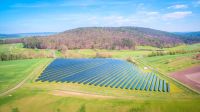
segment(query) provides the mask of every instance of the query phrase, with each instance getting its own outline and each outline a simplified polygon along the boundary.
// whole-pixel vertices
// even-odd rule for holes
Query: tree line
[[[54,58],[54,54],[52,53],[53,54],[49,53],[51,54],[39,53],[30,52],[18,53],[13,53],[7,52],[5,53],[0,53],[0,61],[16,60],[24,59],[28,59],[41,58]]]
[[[180,50],[166,51],[155,51],[147,55],[149,57],[159,56],[168,55],[173,55],[180,54],[193,53],[200,52],[200,49],[195,49],[193,50]]]
[[[42,38],[33,37],[29,38],[25,38],[22,40],[22,44],[23,42],[25,48],[30,48],[47,49],[56,49],[62,51],[64,51],[70,49],[110,49],[114,50],[115,49],[119,50],[124,49],[130,49],[134,50],[136,45],[134,40],[129,38],[114,39],[110,38],[96,38],[92,39],[70,38],[61,38],[63,37],[51,38],[52,37]]]

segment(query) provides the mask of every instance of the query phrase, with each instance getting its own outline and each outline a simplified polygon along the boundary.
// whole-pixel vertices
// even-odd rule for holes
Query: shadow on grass
[[[84,103],[77,112],[86,112]]]

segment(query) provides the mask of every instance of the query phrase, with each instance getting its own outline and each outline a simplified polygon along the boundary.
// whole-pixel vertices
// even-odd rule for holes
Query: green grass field
[[[1,76],[0,81],[0,92],[2,92],[10,88],[11,88],[27,77],[37,66],[41,66],[42,63],[46,64],[47,61],[49,61],[49,59],[26,59],[24,60],[20,60],[4,61],[0,61],[0,78]]]
[[[168,55],[164,56],[148,57],[144,57],[143,60],[144,61],[147,63],[151,64],[154,67],[159,69],[160,70],[161,70],[166,73],[174,72],[174,71],[183,69],[189,66],[196,65],[194,64],[199,64],[200,62],[200,61],[195,59],[195,57],[196,53],[186,53],[188,54],[184,54]]]
[[[148,92],[144,91],[128,90],[114,88],[102,87],[98,87],[94,86],[70,83],[40,82],[33,81],[39,76],[42,71],[53,59],[40,59],[13,60],[11,61],[0,61],[0,93],[7,91],[14,87],[27,78],[27,80],[19,87],[10,92],[5,95],[0,96],[0,112],[67,112],[65,111],[74,112],[167,112],[171,111],[182,112],[189,112],[187,111],[195,112],[199,112],[200,108],[200,95],[191,91],[184,87],[177,85],[174,81],[170,82],[171,86],[171,93]],[[161,70],[167,74],[168,73],[194,65],[199,64],[199,62],[193,58],[197,53],[192,53],[160,56],[150,57],[145,56],[153,51],[142,49],[155,49],[147,46],[141,46],[137,51],[121,50],[122,51],[114,50],[92,50],[88,49],[78,50],[70,50],[66,51],[72,56],[77,57],[94,57],[97,52],[111,53],[113,58],[120,58],[125,59],[128,57],[132,57]],[[6,52],[5,48],[16,49],[10,51],[20,53],[21,51],[26,50],[36,53],[37,52],[42,52],[39,50],[26,49],[20,44],[14,44],[10,45],[9,44],[5,45],[0,45],[0,52]],[[194,44],[191,48],[187,48],[190,50],[194,48],[200,48],[198,44]],[[56,52],[57,57],[63,54],[57,51]],[[142,67],[145,65],[137,65]],[[178,47],[173,49],[178,49]],[[48,50],[44,52],[49,52]]]
[[[19,90],[10,96],[7,96],[1,99],[0,107],[0,111],[13,112],[14,110],[18,110],[20,112],[34,112],[38,111],[47,112],[66,112],[66,110],[72,112],[106,112],[136,112],[140,111],[145,112],[163,112],[176,111],[180,112],[185,111],[185,112],[189,111],[196,112],[200,109],[198,105],[200,103],[199,99],[195,98],[188,98],[182,99],[184,98],[176,99],[169,99],[170,96],[157,98],[154,98],[154,96],[148,96],[152,98],[148,98],[144,97],[130,98],[126,98],[122,99],[116,98],[96,98],[85,96],[75,96],[71,95],[61,96],[52,95],[48,90],[40,89],[36,89],[24,88]]]
[[[54,50],[42,49],[28,49],[23,47],[23,44],[19,43],[17,44],[0,44],[0,54],[11,54],[22,55],[23,57],[27,57],[28,59],[32,58],[30,59],[37,58],[43,58],[52,57],[54,53]]]
[[[200,48],[200,44],[198,43],[196,44],[186,45],[182,45],[170,48],[164,48],[164,50],[192,50],[199,49]]]

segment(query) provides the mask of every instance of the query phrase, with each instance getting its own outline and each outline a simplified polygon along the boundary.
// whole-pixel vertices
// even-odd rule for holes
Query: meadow
[[[34,49],[28,49],[23,47],[23,44],[19,43],[17,44],[0,44],[0,53],[16,53],[14,54],[22,53],[26,53],[39,54],[43,53],[44,54],[50,54],[51,52],[52,51],[47,49],[42,50]]]
[[[2,92],[9,88],[11,88],[16,85],[21,81],[27,77],[27,74],[29,74],[36,68],[34,67],[41,66],[41,64],[46,62],[48,60],[46,59],[42,60],[38,59],[33,59],[31,60],[24,60],[8,61],[4,61],[0,63],[0,70],[1,68],[0,75],[1,76],[0,83],[0,92]]]
[[[169,93],[149,91],[140,91],[125,89],[105,87],[94,86],[75,83],[47,82],[35,82],[42,72],[53,60],[52,58],[40,58],[36,59],[26,59],[6,61],[0,61],[0,84],[0,92],[6,94],[1,94],[0,99],[0,112],[33,112],[37,111],[48,112],[64,112],[67,110],[71,112],[114,112],[141,112],[165,112],[174,111],[189,112],[187,111],[198,112],[200,109],[199,105],[200,103],[200,98],[199,94],[182,85],[178,84],[173,80],[169,80],[171,85],[170,91]],[[190,53],[149,57],[148,54],[161,48],[157,48],[146,46],[139,46],[136,51],[124,50],[104,50],[96,49],[98,50],[85,49],[69,50],[66,52],[69,58],[75,57],[82,58],[94,58],[98,52],[108,54],[113,58],[127,59],[129,57],[136,61],[138,66],[142,69],[146,66],[150,66],[156,69],[163,71],[166,76],[170,73],[179,69],[183,69],[187,67],[199,64],[199,61],[194,58],[197,53]],[[29,51],[33,53],[40,52],[52,52],[48,50],[27,49],[19,44],[7,44],[5,45],[1,45],[0,52],[7,52],[3,47],[12,49],[9,51],[12,52],[19,53],[23,51]],[[195,44],[191,45],[184,45],[173,48],[164,48],[164,50],[185,49],[189,51],[194,49],[198,49],[200,44]],[[64,57],[64,54],[59,51],[55,51],[56,57]],[[163,76],[159,76],[164,78]]]

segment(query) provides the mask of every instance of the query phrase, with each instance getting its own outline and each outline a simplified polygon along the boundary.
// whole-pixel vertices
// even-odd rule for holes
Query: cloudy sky
[[[173,32],[200,31],[200,0],[0,0],[0,33],[16,33],[39,32],[58,32],[73,28],[81,27],[96,26],[136,26],[153,28],[155,29]]]

